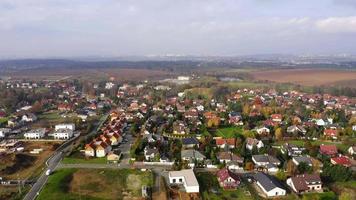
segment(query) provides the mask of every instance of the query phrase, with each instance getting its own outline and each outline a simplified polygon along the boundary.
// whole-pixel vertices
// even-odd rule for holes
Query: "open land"
[[[318,86],[325,85],[330,86],[335,85],[346,86],[344,85],[352,86],[356,87],[356,84],[351,84],[356,82],[356,71],[337,70],[315,69],[285,69],[283,70],[274,70],[258,71],[250,72],[255,79],[265,81],[265,80],[273,82],[284,83],[293,83],[308,86]]]
[[[79,69],[76,68],[72,69],[45,69],[47,70],[40,69],[24,70],[12,72],[6,75],[12,77],[12,79],[22,79],[27,78],[25,79],[44,80],[60,80],[72,78],[77,78],[85,80],[106,80],[109,78],[113,78],[118,81],[128,81],[148,79],[154,79],[167,76],[170,73],[163,71],[159,70],[139,69],[110,68],[94,69]]]
[[[42,168],[46,161],[55,150],[61,143],[55,142],[24,142],[24,146],[25,150],[24,152],[9,154],[2,155],[0,161],[0,176],[9,179],[25,179],[33,177],[37,175],[41,172]],[[38,154],[30,154],[29,152],[34,149],[43,149],[43,151]]]
[[[151,186],[153,181],[152,174],[149,172],[143,172],[129,169],[121,170],[95,169],[97,170],[89,169],[62,169],[57,171],[50,177],[48,182],[42,191],[38,199],[40,200],[45,199],[80,199],[78,198],[87,199],[141,199],[141,186],[146,185]]]

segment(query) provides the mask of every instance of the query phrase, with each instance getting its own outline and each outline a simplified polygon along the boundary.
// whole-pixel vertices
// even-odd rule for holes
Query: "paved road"
[[[41,190],[47,182],[48,180],[48,176],[44,173],[49,169],[53,172],[58,166],[60,162],[64,156],[62,152],[64,152],[68,151],[71,147],[73,143],[77,138],[76,137],[67,141],[55,151],[46,163],[47,167],[42,173],[30,190],[26,195],[23,200],[35,200]],[[96,128],[90,133],[89,132],[90,135],[95,134],[105,121],[108,116],[109,115],[106,115],[101,118],[99,123],[96,124]],[[83,140],[85,138],[80,136],[79,140]]]

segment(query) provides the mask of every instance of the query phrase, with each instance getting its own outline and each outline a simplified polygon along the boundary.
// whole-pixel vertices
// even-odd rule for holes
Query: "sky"
[[[172,55],[227,56],[259,54],[356,54],[356,0],[351,0],[0,0],[0,58],[74,57],[89,56],[101,56],[108,57],[115,56]]]

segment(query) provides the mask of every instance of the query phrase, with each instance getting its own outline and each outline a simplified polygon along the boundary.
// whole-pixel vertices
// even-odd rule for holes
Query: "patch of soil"
[[[29,167],[33,165],[37,158],[34,156],[29,155],[20,153],[21,154],[15,154],[14,158],[13,163],[11,166],[7,166],[7,167],[1,170],[1,173],[8,174],[13,174],[19,171]]]

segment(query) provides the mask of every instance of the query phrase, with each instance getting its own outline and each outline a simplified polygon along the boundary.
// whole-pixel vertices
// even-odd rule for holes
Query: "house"
[[[321,192],[323,191],[322,186],[322,184],[320,176],[317,174],[304,174],[302,175],[298,175],[287,179],[286,182],[289,187],[295,192],[298,194],[301,194],[311,192]]]
[[[355,146],[350,146],[348,149],[348,153],[351,155],[356,155],[356,146],[354,145]]]
[[[21,121],[26,122],[33,122],[37,120],[37,118],[35,114],[31,113],[26,113],[28,114],[24,114],[21,119]]]
[[[206,157],[198,151],[190,149],[186,150],[182,150],[181,152],[181,156],[182,160],[188,161],[190,165],[188,165],[192,167],[196,166],[194,164],[195,161],[199,161],[199,162],[203,161]]]
[[[338,131],[335,129],[325,129],[323,133],[324,133],[324,136],[331,137],[329,138],[337,139]]]
[[[199,193],[199,184],[192,169],[184,169],[186,170],[176,171],[170,171],[168,174],[169,179],[169,183],[175,185],[183,185],[187,193]]]
[[[253,163],[254,161],[255,167],[259,170],[261,170],[266,171],[271,173],[275,173],[279,170],[278,167],[281,163],[278,159],[272,156],[268,155],[253,155],[252,158]]]
[[[273,197],[282,196],[286,195],[286,191],[284,187],[282,186],[280,182],[273,177],[261,172],[258,172],[258,173],[254,175],[254,179],[256,182],[257,186],[261,189],[265,196],[270,197],[268,198]]]
[[[73,130],[69,129],[62,128],[64,129],[56,129],[54,133],[53,134],[54,139],[65,140],[69,139],[69,138],[73,137],[74,133],[73,132]]]
[[[173,124],[173,134],[178,134],[182,135],[190,133],[189,132],[188,128],[186,126],[183,121],[175,121]]]
[[[272,121],[277,122],[281,122],[282,120],[282,115],[280,114],[272,114],[271,117]]]
[[[293,126],[289,126],[287,129],[287,133],[293,134],[302,133],[303,135],[307,133],[305,132],[307,132],[305,128],[299,125],[291,125]]]
[[[111,152],[109,152],[107,156],[107,161],[110,163],[118,163],[120,160],[121,156],[121,152],[117,153]]]
[[[85,149],[84,150],[85,156],[90,157],[95,157],[95,148],[96,148],[94,144],[95,143],[90,143],[85,145]]]
[[[157,155],[159,155],[159,150],[156,148],[151,148],[147,146],[146,146],[144,150],[144,152],[145,160],[149,161],[154,160]]]
[[[242,118],[241,114],[237,112],[230,112],[229,115],[229,124],[239,125],[243,125]]]
[[[333,157],[338,153],[337,147],[334,145],[328,145],[322,144],[321,146],[320,144],[319,152],[320,154]]]
[[[220,187],[224,188],[225,189],[235,189],[240,185],[241,181],[238,175],[232,172],[227,168],[223,168],[217,172],[217,177]]]
[[[261,135],[263,135],[261,134],[265,135],[270,133],[270,129],[266,127],[263,126],[263,127],[256,128],[256,132]]]
[[[251,152],[256,145],[257,149],[263,148],[264,146],[263,142],[260,140],[258,140],[254,138],[247,138],[246,141],[246,149],[250,150]]]
[[[330,162],[334,165],[341,165],[345,167],[351,167],[352,164],[351,163],[350,159],[348,157],[344,156],[340,156],[338,157],[334,157],[330,159]]]
[[[220,149],[224,149],[226,148],[231,149],[235,148],[236,144],[236,139],[234,138],[223,139],[221,138],[216,138],[215,140],[217,147],[222,148]]]
[[[11,129],[7,128],[0,128],[0,138],[2,138],[6,137],[6,135],[10,133]]]
[[[207,127],[218,127],[220,124],[220,118],[221,117],[217,116],[217,114],[209,111],[210,112],[206,112],[205,111],[204,116],[206,120]]]
[[[95,139],[97,140],[94,140],[88,144],[86,144],[85,149],[85,155],[91,157],[95,157],[93,156],[100,157],[105,157],[111,150],[112,149],[110,145],[106,142],[99,139]]]
[[[308,156],[296,156],[298,157],[294,157],[293,156],[292,161],[297,167],[300,163],[305,163],[309,166],[310,166],[314,165],[312,163],[312,159]]]
[[[45,128],[40,128],[31,130],[30,131],[25,133],[24,135],[25,139],[40,139],[44,137],[46,130]]]
[[[299,147],[296,145],[288,143],[286,143],[282,146],[281,151],[282,153],[287,154],[289,155],[287,156],[295,157],[293,156],[298,156],[302,155],[302,154],[305,149],[306,148],[300,147]]]
[[[217,154],[217,158],[220,162],[221,163],[225,162],[226,163],[234,162],[236,163],[243,164],[244,159],[240,157],[231,153],[232,152],[228,152],[224,151],[225,152],[220,152]]]
[[[69,129],[73,131],[75,131],[75,124],[71,123],[72,124],[59,124],[55,126],[55,130],[62,129]]]
[[[182,146],[185,148],[194,148],[195,146],[199,147],[199,143],[198,139],[194,137],[189,137],[191,138],[183,138],[182,141]]]

